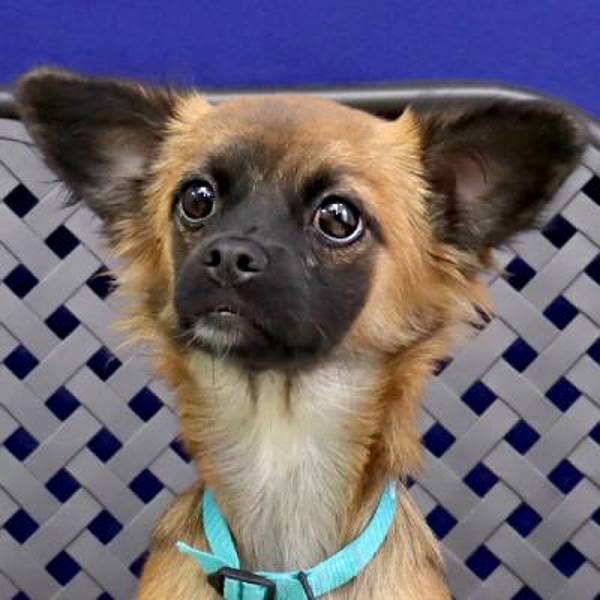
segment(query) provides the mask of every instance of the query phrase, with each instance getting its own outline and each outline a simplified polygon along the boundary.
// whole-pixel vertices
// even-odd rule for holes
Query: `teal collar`
[[[179,541],[176,548],[193,557],[207,574],[209,583],[228,600],[313,600],[345,585],[360,573],[369,564],[383,544],[394,522],[397,506],[396,481],[391,481],[386,487],[381,497],[377,510],[361,535],[341,550],[318,565],[304,572],[297,571],[284,573],[266,572],[251,573],[240,569],[240,561],[233,538],[226,521],[211,491],[206,490],[203,497],[203,525],[210,552],[199,550]]]

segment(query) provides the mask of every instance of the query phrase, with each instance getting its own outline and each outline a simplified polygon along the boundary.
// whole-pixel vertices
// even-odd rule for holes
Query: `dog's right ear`
[[[176,95],[166,88],[150,87],[118,80],[86,78],[63,70],[42,68],[31,71],[19,79],[16,96],[20,116],[43,155],[48,165],[67,184],[76,199],[82,199],[109,225],[118,219],[140,209],[139,185],[142,181],[149,161],[156,151],[165,132],[165,126],[175,109]]]

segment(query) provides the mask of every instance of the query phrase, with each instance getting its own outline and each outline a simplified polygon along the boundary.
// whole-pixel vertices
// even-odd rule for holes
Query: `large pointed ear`
[[[584,143],[584,130],[573,115],[560,105],[543,101],[510,102],[498,101],[493,103],[445,108],[411,109],[420,131],[425,170],[432,193],[430,205],[437,238],[467,251],[481,252],[504,243],[513,235],[534,225],[536,217],[564,179],[578,162]]]
[[[109,79],[94,79],[55,69],[36,69],[23,76],[18,83],[16,98],[21,118],[41,151],[48,165],[67,184],[76,199],[82,199],[104,220],[109,223],[129,212],[138,210],[139,194],[135,193],[144,175],[146,166],[156,151],[164,132],[166,122],[174,111],[175,97],[169,90]]]

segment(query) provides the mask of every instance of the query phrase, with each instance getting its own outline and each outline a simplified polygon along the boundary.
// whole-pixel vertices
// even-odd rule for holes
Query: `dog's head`
[[[393,123],[322,99],[293,97],[247,97],[212,106],[199,93],[146,87],[114,80],[94,80],[55,70],[38,70],[22,78],[17,92],[22,118],[52,169],[65,181],[77,199],[83,199],[104,222],[109,240],[124,260],[123,282],[139,294],[137,327],[168,339],[186,352],[199,348],[227,356],[253,369],[294,369],[313,364],[337,351],[393,354],[451,321],[458,305],[473,305],[474,274],[487,262],[489,251],[529,225],[577,160],[583,143],[577,125],[564,109],[542,102],[498,102],[432,109],[409,108]]]

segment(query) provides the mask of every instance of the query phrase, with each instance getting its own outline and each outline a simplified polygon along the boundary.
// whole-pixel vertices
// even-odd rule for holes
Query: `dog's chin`
[[[191,330],[192,344],[212,353],[223,356],[239,352],[241,348],[247,347],[257,343],[257,338],[265,337],[264,333],[253,323],[246,318],[231,312],[215,312],[203,316],[197,319]]]
[[[300,348],[286,342],[248,318],[236,313],[224,311],[225,312],[211,312],[197,318],[193,326],[188,329],[189,345],[222,360],[231,361],[251,370],[290,370],[308,367],[318,361],[321,355],[320,349],[312,346]]]

